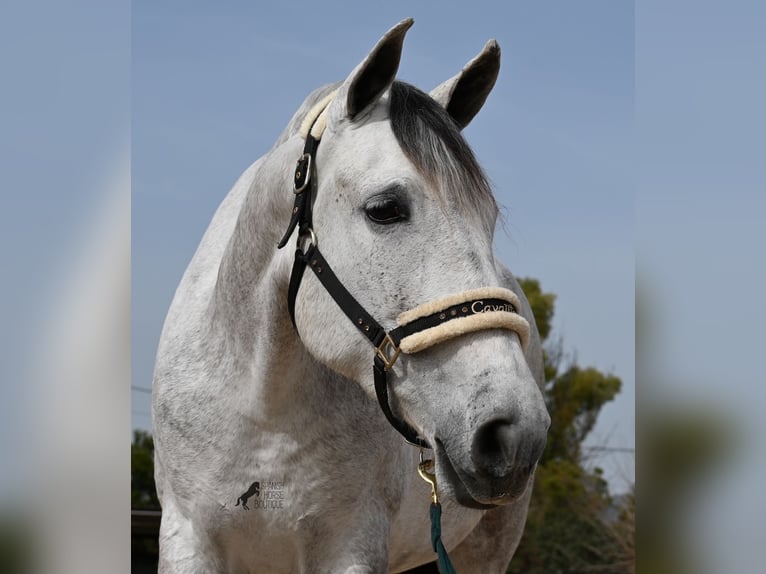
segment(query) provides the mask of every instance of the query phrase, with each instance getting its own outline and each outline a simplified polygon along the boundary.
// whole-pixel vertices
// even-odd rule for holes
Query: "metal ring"
[[[316,235],[312,228],[308,228],[300,232],[298,239],[298,246],[304,254],[308,248],[304,249],[302,243],[307,237],[309,241],[309,245],[306,247],[311,246],[316,247],[318,243]]]

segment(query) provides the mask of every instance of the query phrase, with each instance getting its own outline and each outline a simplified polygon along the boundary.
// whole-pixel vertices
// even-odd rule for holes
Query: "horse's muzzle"
[[[443,474],[452,487],[456,500],[464,506],[483,508],[509,503],[520,497],[528,487],[533,472],[541,456],[545,445],[547,426],[542,426],[538,429],[523,428],[507,419],[497,418],[482,423],[473,435],[467,456],[450,448],[450,443],[437,440],[437,458],[441,459]]]
[[[491,479],[506,479],[525,469],[534,466],[542,455],[546,438],[545,433],[538,433],[520,428],[509,419],[502,419],[498,418],[489,421],[481,425],[475,432],[471,446],[470,457],[477,475]]]

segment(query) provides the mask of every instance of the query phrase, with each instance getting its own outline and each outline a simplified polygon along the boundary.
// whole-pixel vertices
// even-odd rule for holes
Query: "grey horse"
[[[287,296],[295,250],[275,248],[292,216],[295,163],[303,152],[306,117],[315,120],[319,103],[323,130],[314,165],[313,230],[337,277],[386,329],[394,328],[402,314],[453,294],[489,288],[509,293],[511,303],[493,307],[495,313],[517,312],[529,329],[489,328],[458,333],[416,354],[403,354],[388,373],[389,408],[430,445],[443,511],[443,539],[458,573],[502,573],[518,545],[526,516],[534,470],[543,448],[550,420],[540,389],[543,379],[542,350],[530,307],[513,275],[495,258],[492,247],[497,208],[488,181],[460,132],[481,108],[497,78],[501,50],[492,40],[461,71],[428,94],[395,79],[405,35],[413,20],[405,20],[389,30],[343,82],[316,90],[304,102],[271,150],[247,169],[218,208],[174,296],[159,343],[153,386],[153,419],[156,456],[156,483],[163,510],[160,538],[160,573],[233,572],[369,573],[402,572],[435,561],[429,536],[429,486],[418,477],[419,450],[406,443],[380,412],[374,389],[370,346],[313,273],[306,272],[295,298],[295,327],[291,324]]]

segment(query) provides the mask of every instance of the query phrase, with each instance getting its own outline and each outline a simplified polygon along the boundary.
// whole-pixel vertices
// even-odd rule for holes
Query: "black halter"
[[[411,444],[425,448],[431,448],[428,443],[413,427],[393,413],[389,404],[387,375],[398,358],[402,339],[453,320],[479,314],[490,308],[503,309],[516,315],[516,308],[506,299],[488,298],[461,300],[449,306],[442,306],[436,312],[418,317],[387,332],[359,303],[341,283],[319,250],[316,236],[312,228],[312,192],[315,188],[316,171],[315,158],[320,140],[311,135],[312,124],[309,128],[302,155],[297,163],[294,178],[295,201],[288,228],[278,245],[279,249],[284,248],[297,225],[299,231],[288,291],[288,306],[291,320],[295,329],[295,301],[306,266],[312,270],[317,278],[345,314],[357,328],[375,347],[373,370],[375,391],[380,407],[390,424]],[[305,250],[301,247],[307,243]]]
[[[288,306],[292,325],[297,329],[295,322],[295,300],[306,266],[310,268],[341,309],[357,328],[376,347],[373,367],[375,390],[380,407],[390,424],[411,444],[429,449],[427,441],[419,436],[415,429],[393,413],[390,407],[388,396],[387,371],[391,369],[399,354],[399,343],[405,334],[396,329],[388,333],[356,300],[342,284],[320,252],[312,226],[312,192],[315,188],[315,156],[320,141],[309,133],[306,138],[303,153],[297,163],[294,179],[295,200],[289,227],[277,247],[281,249],[286,245],[297,225],[299,230],[294,262],[291,274],[288,292]],[[306,240],[309,244],[305,251],[300,247]]]

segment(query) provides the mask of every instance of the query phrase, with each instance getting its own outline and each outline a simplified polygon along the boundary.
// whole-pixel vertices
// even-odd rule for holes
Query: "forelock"
[[[462,213],[469,215],[479,215],[486,223],[494,225],[497,213],[497,206],[486,176],[460,131],[458,126],[446,110],[428,95],[410,84],[396,80],[390,88],[390,119],[392,130],[403,152],[423,176],[428,180],[444,202],[452,204]]]

